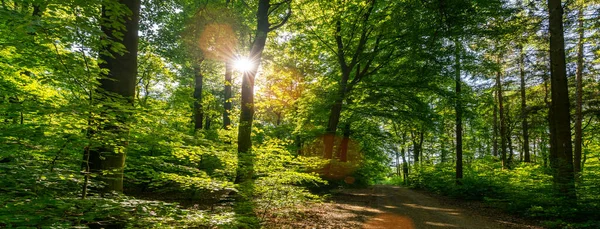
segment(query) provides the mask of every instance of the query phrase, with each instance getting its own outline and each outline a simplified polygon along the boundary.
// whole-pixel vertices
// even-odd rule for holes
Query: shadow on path
[[[483,216],[472,210],[468,211],[443,203],[437,199],[402,187],[394,186],[374,186],[366,189],[348,189],[336,191],[329,203],[316,204],[305,209],[293,219],[288,218],[281,221],[273,221],[266,225],[269,228],[363,228],[367,229],[384,228],[413,229],[446,228],[492,229],[509,228],[538,228],[531,226],[511,223]]]

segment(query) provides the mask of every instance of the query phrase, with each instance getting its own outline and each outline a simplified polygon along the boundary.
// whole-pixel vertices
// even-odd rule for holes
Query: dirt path
[[[540,228],[522,223],[509,222],[503,217],[494,217],[479,211],[487,211],[487,209],[478,209],[474,208],[464,209],[448,203],[448,202],[401,187],[393,186],[374,186],[367,189],[354,189],[342,190],[332,197],[333,202],[314,205],[302,210],[295,218],[288,218],[276,219],[268,223],[267,228],[362,228],[369,229],[380,228],[417,229],[426,228],[456,228],[489,229],[512,228]]]

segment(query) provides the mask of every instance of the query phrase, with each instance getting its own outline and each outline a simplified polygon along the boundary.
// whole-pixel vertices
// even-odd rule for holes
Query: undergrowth
[[[409,186],[413,188],[423,189],[458,199],[483,201],[492,206],[500,208],[510,213],[527,217],[541,221],[542,225],[551,228],[600,228],[598,217],[600,210],[600,189],[597,188],[600,181],[598,174],[588,171],[596,171],[588,168],[583,174],[577,185],[578,202],[574,204],[560,199],[552,185],[552,177],[549,169],[540,165],[521,163],[508,170],[502,170],[501,164],[483,160],[473,162],[465,166],[464,177],[461,181],[461,185],[456,185],[454,166],[450,163],[444,163],[433,165],[419,166],[411,171],[408,182]],[[390,179],[385,183],[398,185],[404,183],[399,177],[395,179]],[[599,166],[597,163],[590,163],[589,167]]]

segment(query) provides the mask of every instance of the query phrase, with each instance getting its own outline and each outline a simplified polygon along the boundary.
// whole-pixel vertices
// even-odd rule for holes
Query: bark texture
[[[351,123],[346,123],[343,128],[343,136],[340,144],[339,151],[339,160],[342,162],[346,162],[347,160],[349,146],[351,130]]]
[[[254,114],[254,81],[265,45],[270,24],[268,18],[269,14],[270,2],[269,0],[260,0],[258,5],[257,18],[257,29],[255,35],[254,41],[251,48],[249,59],[256,63],[251,70],[243,73],[241,97],[241,112],[238,130],[238,169],[235,183],[241,183],[252,178],[254,161],[253,163],[251,133]]]
[[[494,92],[494,96],[493,115],[493,139],[492,137],[493,144],[492,155],[495,157],[499,156],[498,155],[498,109],[497,104],[496,106],[498,100],[497,97],[497,93],[495,89]]]
[[[564,40],[563,17],[563,8],[560,0],[548,0],[550,40],[550,52],[551,92],[550,123],[551,141],[550,160],[553,171],[554,182],[559,192],[567,199],[576,200],[575,192],[573,162],[573,158],[570,123],[570,108],[568,90],[568,83],[566,75],[565,45]]]
[[[98,180],[104,182],[106,186],[100,191],[105,192],[116,191],[120,193],[123,189],[123,171],[125,163],[125,154],[123,150],[128,144],[127,140],[128,130],[126,126],[132,111],[124,108],[123,104],[132,105],[134,100],[137,69],[138,35],[139,22],[140,0],[118,0],[132,13],[128,15],[120,15],[119,20],[123,20],[124,31],[117,31],[123,33],[122,40],[115,35],[117,29],[107,25],[115,19],[111,19],[115,5],[103,5],[102,10],[102,18],[104,22],[101,29],[109,40],[120,43],[126,48],[121,52],[115,52],[110,44],[104,48],[107,53],[101,52],[100,57],[100,67],[109,71],[99,82],[98,97],[96,102],[102,103],[104,108],[101,115],[104,121],[98,120],[100,124],[94,135],[103,137],[102,141],[86,150],[84,157],[86,159],[88,172],[97,174]],[[107,142],[111,139],[116,140],[116,146]]]
[[[585,30],[584,28],[583,7],[581,7],[578,12],[578,32],[579,38],[577,46],[577,59],[576,82],[576,100],[575,127],[574,150],[574,159],[573,163],[574,171],[577,174],[581,172],[582,168],[582,131],[582,127],[583,115],[582,111],[583,95],[583,78],[584,56],[584,34]]]
[[[523,161],[526,162],[531,162],[530,156],[529,135],[528,121],[527,119],[528,117],[526,99],[526,89],[525,66],[525,55],[522,47],[520,47],[519,69],[520,73],[520,84],[521,106],[522,132],[523,138],[523,151],[524,156]]]

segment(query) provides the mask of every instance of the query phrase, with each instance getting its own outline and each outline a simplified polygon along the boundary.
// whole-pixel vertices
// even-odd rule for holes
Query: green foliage
[[[456,184],[454,176],[454,169],[452,164],[437,164],[433,166],[423,166],[415,169],[409,177],[409,183],[411,187],[429,190],[441,194],[460,199],[484,201],[493,206],[502,208],[513,213],[539,219],[546,221],[547,226],[554,228],[591,228],[599,226],[594,219],[594,215],[598,210],[599,199],[591,199],[579,202],[577,206],[561,200],[560,196],[556,193],[552,185],[552,177],[549,170],[539,165],[528,164],[524,163],[516,166],[511,170],[502,170],[501,166],[493,160],[489,161],[479,160],[465,167],[465,176],[461,181],[461,185]],[[579,185],[578,192],[580,196],[590,196],[594,192]]]
[[[233,215],[227,213],[219,214],[212,214],[204,211],[183,209],[176,205],[158,201],[150,201],[133,199],[122,196],[109,199],[105,198],[93,198],[83,199],[77,198],[29,197],[25,199],[17,198],[10,201],[3,201],[6,205],[0,212],[1,225],[9,228],[16,227],[50,227],[61,228],[84,227],[96,225],[111,226],[120,226],[128,228],[157,228],[172,227],[214,226],[231,224]]]
[[[564,202],[554,191],[548,163],[548,64],[546,35],[540,28],[546,17],[545,5],[521,5],[506,1],[460,0],[445,5],[443,1],[348,1],[298,0],[288,8],[285,0],[272,10],[269,20],[279,23],[290,8],[293,12],[285,26],[269,34],[256,85],[255,121],[253,125],[252,180],[235,185],[238,163],[236,141],[241,73],[233,71],[232,130],[220,129],[220,118],[224,111],[224,62],[247,51],[256,21],[257,1],[143,0],[134,106],[108,102],[99,106],[99,81],[108,70],[100,69],[98,55],[107,51],[124,52],[122,16],[132,13],[117,0],[3,0],[0,8],[0,227],[81,228],[97,226],[139,228],[224,227],[259,227],[261,220],[274,214],[285,214],[320,198],[307,190],[314,187],[365,186],[376,183],[399,184],[406,182],[399,177],[386,177],[396,166],[409,168],[409,185],[457,198],[484,201],[512,212],[545,221],[545,226],[560,228],[598,228],[597,212],[600,206],[600,133],[597,72],[598,46],[597,0],[566,3],[566,34],[578,33],[571,10],[577,8],[588,12],[584,18],[585,37],[584,102],[583,172],[577,176],[577,204]],[[127,155],[124,168],[125,194],[97,194],[104,184],[83,169],[83,152],[101,143]],[[350,163],[337,158],[322,160],[322,141],[334,102],[341,98],[340,126],[349,124],[354,160]],[[454,82],[455,43],[462,47],[461,61],[465,173],[460,185],[456,185],[453,155],[455,143]],[[494,133],[495,85],[489,80],[501,73],[508,144],[514,167],[503,171],[497,158],[491,155],[494,142],[500,143],[498,133]],[[194,98],[194,67],[199,67],[204,76],[202,107],[209,129],[193,131],[191,120]],[[526,117],[521,113],[517,91],[514,46],[520,46],[527,58],[525,65]],[[528,121],[533,163],[518,163],[523,146],[521,119]],[[348,172],[333,179],[319,173],[329,163]],[[231,201],[249,214],[234,216]],[[415,155],[419,132],[422,136],[421,155]],[[342,74],[349,77],[339,99]],[[204,34],[209,29],[226,30],[227,34]],[[101,28],[111,29],[116,39],[110,40]],[[576,52],[568,38],[567,53],[573,57]],[[99,131],[102,126],[127,131]],[[333,152],[338,152],[342,141],[336,140]],[[109,20],[101,20],[103,5]]]
[[[78,171],[77,160],[66,161],[65,155],[53,160],[37,151],[26,150],[29,153],[13,154],[9,163],[0,163],[0,190],[4,193],[0,197],[0,202],[3,206],[0,210],[0,226],[11,228],[28,227],[46,227],[65,228],[97,225],[118,225],[130,228],[155,228],[189,226],[202,226],[232,223],[232,215],[225,212],[208,212],[191,209],[185,209],[175,204],[158,201],[151,201],[141,200],[122,195],[114,195],[110,198],[91,195],[84,199],[81,198],[81,192],[85,178]],[[91,184],[90,187],[95,187],[101,184]],[[74,154],[68,150],[66,154]]]
[[[268,214],[272,214],[281,210],[291,209],[296,209],[301,205],[313,200],[318,200],[319,197],[310,193],[303,185],[309,184],[313,186],[328,184],[316,173],[312,172],[324,164],[322,160],[312,157],[294,156],[285,148],[285,143],[280,140],[270,140],[255,148],[256,156],[255,175],[258,176],[255,182],[253,197],[256,205],[255,212],[259,218],[263,218]]]
[[[380,184],[385,185],[394,185],[398,186],[399,185],[403,185],[404,183],[404,181],[402,177],[400,176],[393,176],[389,177],[389,176],[384,179],[385,180],[380,181]]]

